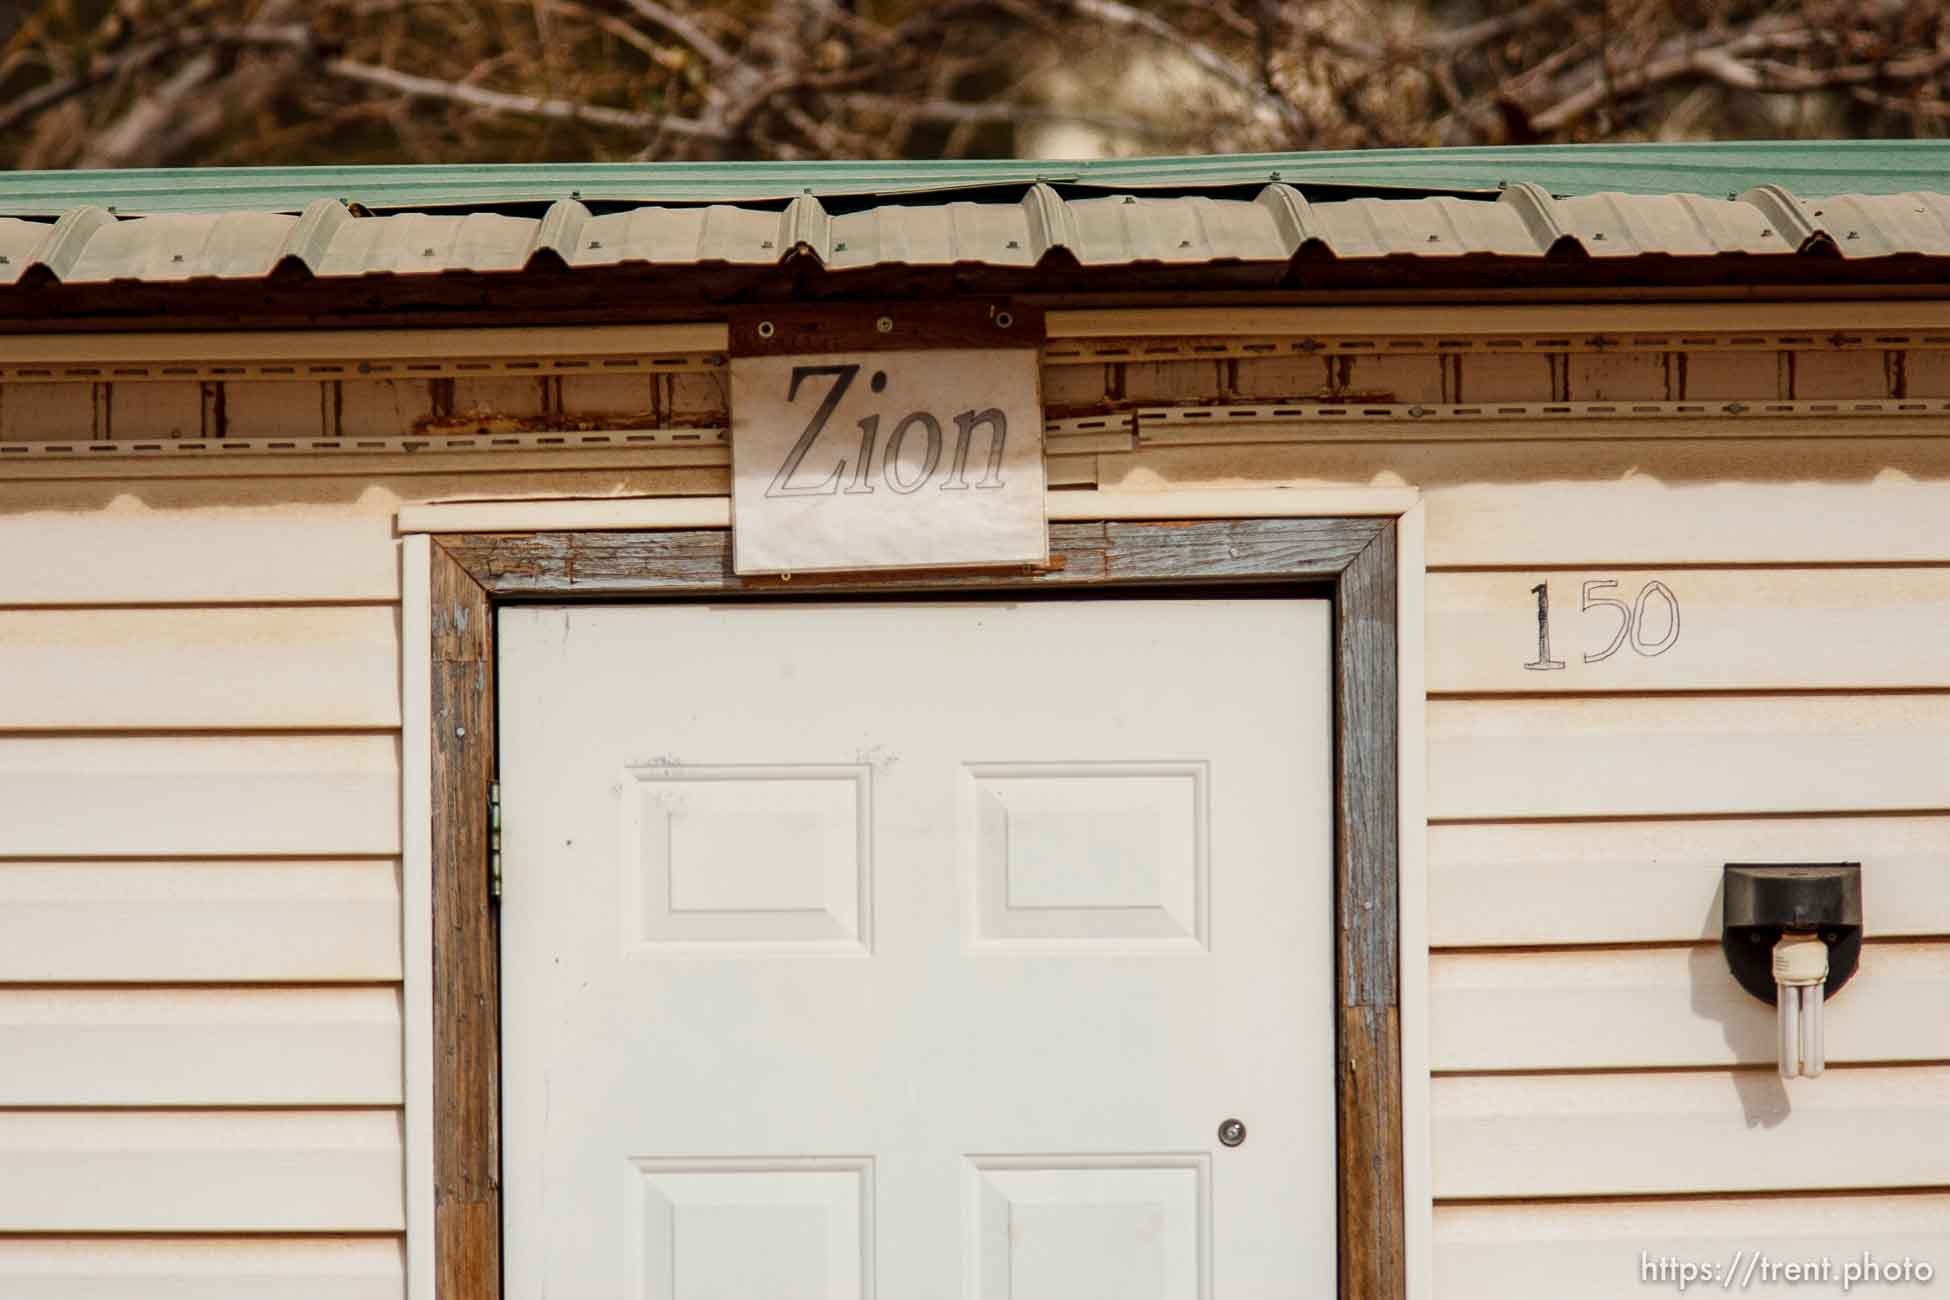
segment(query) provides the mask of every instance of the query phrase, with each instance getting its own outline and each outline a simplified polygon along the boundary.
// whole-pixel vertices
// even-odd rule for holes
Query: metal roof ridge
[[[780,216],[779,261],[784,262],[796,256],[809,256],[822,266],[829,262],[833,251],[831,215],[809,188],[792,199]]]
[[[592,216],[589,210],[580,200],[573,199],[558,199],[551,203],[536,225],[523,261],[523,269],[532,271],[542,269],[566,271],[573,265],[575,256],[580,246],[583,228]]]
[[[81,258],[89,241],[103,228],[115,224],[117,219],[109,209],[94,205],[84,205],[69,210],[60,216],[31,255],[16,282],[26,286],[49,278],[57,282],[65,281]]]
[[[1298,255],[1302,249],[1311,246],[1333,252],[1315,216],[1312,205],[1296,187],[1283,182],[1274,182],[1263,187],[1255,199],[1257,204],[1268,211],[1290,259]]]
[[[1796,196],[1780,185],[1768,184],[1747,189],[1738,196],[1738,200],[1760,210],[1772,224],[1772,228],[1798,253],[1835,255],[1840,253],[1840,245],[1826,226],[1811,217]]]
[[[314,276],[318,274],[335,239],[343,225],[354,219],[341,200],[319,199],[307,206],[283,241],[271,263],[273,273],[291,274],[301,268],[304,274]]]
[[[1020,203],[1024,212],[1032,245],[1033,263],[1040,263],[1053,253],[1062,252],[1081,262],[1081,236],[1075,215],[1069,208],[1067,201],[1049,184],[1039,180],[1030,186]]]
[[[1589,253],[1579,238],[1569,230],[1559,218],[1553,196],[1537,184],[1526,181],[1515,181],[1507,184],[1497,202],[1514,208],[1531,236],[1545,256],[1584,256]]]

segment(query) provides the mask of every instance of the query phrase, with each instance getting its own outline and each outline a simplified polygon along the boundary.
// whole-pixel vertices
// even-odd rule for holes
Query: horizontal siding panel
[[[384,982],[402,978],[400,870],[395,859],[336,861],[212,862],[208,861],[0,862],[0,983],[16,982]]]
[[[1718,943],[1685,948],[1527,953],[1438,954],[1430,960],[1431,1067],[1440,1071],[1590,1069],[1772,1064],[1776,1061],[1775,1010],[1736,985]],[[1866,944],[1857,974],[1826,1006],[1825,1043],[1829,1063],[1950,1060],[1950,944]]]
[[[1725,862],[1857,861],[1864,865],[1864,932],[1879,937],[1950,935],[1950,816],[1749,819],[1433,826],[1428,831],[1430,943],[1435,947],[1656,942],[1718,940],[1721,930],[1720,886]]]
[[[11,1063],[0,1075],[0,1106],[41,1106],[398,1105],[402,1100],[400,995],[391,988],[301,989],[30,989],[0,989],[0,1058]]]
[[[0,737],[0,856],[108,856],[278,854],[389,855],[398,853],[399,762],[397,737],[376,735],[245,737]]]
[[[397,1237],[315,1239],[294,1238],[110,1239],[36,1238],[0,1239],[0,1294],[11,1300],[402,1300],[404,1293],[403,1249]]]
[[[1950,487],[1895,478],[1866,482],[1877,467],[1893,463],[1874,446],[1836,442],[1819,448],[1825,458],[1853,460],[1848,469],[1811,468],[1844,481],[1773,481],[1763,468],[1757,481],[1661,481],[1649,470],[1615,481],[1527,483],[1487,481],[1495,476],[1427,491],[1427,559],[1431,567],[1640,564],[1905,563],[1950,561],[1950,541],[1937,522],[1950,506]],[[1792,475],[1797,446],[1778,445],[1770,449],[1785,472]],[[1684,461],[1699,449],[1677,449],[1664,460]],[[1568,444],[1572,452],[1591,444]]]
[[[0,612],[0,678],[10,685],[0,696],[0,729],[93,730],[164,728],[379,728],[399,725],[399,632],[396,606],[361,606]]]
[[[1940,524],[1950,511],[1950,441],[1934,435],[1932,420],[1903,421],[1908,438],[1778,437],[1743,424],[1749,437],[1705,440],[1631,438],[1629,421],[1538,424],[1529,439],[1469,444],[1394,440],[1414,431],[1373,426],[1365,441],[1311,440],[1249,446],[1158,447],[1100,456],[1100,487],[1134,491],[1220,487],[1416,485],[1424,501],[1426,562],[1433,569],[1833,563],[1950,563],[1950,534]]]
[[[1432,701],[1428,707],[1429,814],[1432,819],[1927,810],[1942,809],[1950,799],[1950,695],[1916,696],[1561,699]]]
[[[1845,569],[1637,570],[1632,569],[1431,574],[1427,581],[1427,687],[1433,693],[1921,688],[1950,686],[1950,568],[1849,568]],[[1547,587],[1552,669],[1529,667],[1539,661],[1537,605],[1533,587]],[[1621,600],[1629,611],[1599,604],[1582,608],[1587,582],[1594,600]]]
[[[1430,1084],[1435,1195],[1441,1198],[1523,1198],[1713,1192],[1801,1191],[1950,1186],[1950,1145],[1938,1139],[1950,1129],[1950,1067],[1833,1068],[1819,1078],[1784,1081],[1771,1069],[1666,1073],[1436,1077]]]
[[[0,1112],[0,1232],[309,1232],[370,1233],[402,1230],[401,1120],[398,1111],[261,1111],[154,1112],[150,1111]]]
[[[1437,1206],[1434,1223],[1434,1293],[1443,1300],[1520,1300],[1677,1295],[1676,1282],[1656,1279],[1660,1257],[1748,1269],[1756,1253],[1775,1264],[1831,1259],[1839,1280],[1819,1284],[1754,1273],[1750,1284],[1725,1288],[1745,1300],[1792,1300],[1796,1297],[1840,1295],[1839,1270],[1868,1252],[1875,1261],[1900,1263],[1905,1257],[1944,1270],[1945,1225],[1950,1223],[1950,1195],[1939,1193],[1598,1203]],[[1916,1285],[1857,1284],[1857,1295],[1904,1294]],[[1688,1286],[1687,1294],[1713,1294],[1723,1289],[1717,1279]],[[1641,1275],[1649,1261],[1655,1276]]]
[[[0,606],[237,603],[296,601],[396,601],[400,593],[398,547],[389,510],[292,505],[166,510],[119,506],[99,511],[34,511],[0,517],[0,551],[9,561],[0,568]]]

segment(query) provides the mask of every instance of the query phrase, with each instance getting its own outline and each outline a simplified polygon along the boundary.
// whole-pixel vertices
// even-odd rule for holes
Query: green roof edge
[[[1282,153],[1121,159],[772,163],[633,163],[195,168],[0,173],[0,215],[48,215],[90,203],[129,213],[247,210],[297,211],[318,198],[339,198],[377,209],[489,206],[577,198],[594,203],[776,202],[803,192],[832,198],[1024,185],[1040,180],[1104,189],[1201,189],[1279,181],[1344,190],[1479,194],[1518,180],[1562,196],[1601,192],[1702,194],[1720,198],[1768,183],[1807,197],[1950,190],[1950,141],[1785,141],[1564,145]]]

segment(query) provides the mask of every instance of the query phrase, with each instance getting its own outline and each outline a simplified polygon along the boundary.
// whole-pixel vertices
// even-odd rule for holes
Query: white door
[[[501,614],[505,1245],[510,1300],[1322,1300],[1335,1280],[1330,639],[1325,602],[1251,598],[643,605],[512,609]],[[1243,1143],[1220,1141],[1227,1120],[1244,1123]]]

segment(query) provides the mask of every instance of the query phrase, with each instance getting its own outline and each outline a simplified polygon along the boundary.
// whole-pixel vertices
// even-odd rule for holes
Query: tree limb
[[[117,55],[95,60],[83,71],[58,78],[22,95],[0,110],[0,131],[10,130],[30,117],[114,78],[140,69],[192,47],[178,40],[158,40],[130,48]]]
[[[1474,49],[1536,25],[1546,19],[1574,8],[1576,0],[1535,0],[1530,4],[1509,14],[1483,20],[1421,41],[1423,48],[1433,51],[1448,53]]]
[[[1613,86],[1602,78],[1530,118],[1531,126],[1542,135],[1562,131],[1582,120],[1616,95],[1634,94],[1657,84],[1692,78],[1709,78],[1738,89],[1755,89],[1758,85],[1757,73],[1741,60],[1766,52],[1805,47],[1813,37],[1804,28],[1772,27],[1763,31],[1749,31],[1717,45],[1704,46],[1654,60],[1618,75]]]
[[[655,0],[624,0],[625,4],[639,16],[676,36],[690,46],[713,67],[723,67],[733,62],[733,56],[722,46],[688,19]]]
[[[457,82],[419,76],[376,65],[343,58],[330,58],[319,63],[320,70],[331,76],[385,89],[409,98],[449,102],[487,113],[565,122],[573,122],[638,132],[657,130],[688,138],[722,139],[722,132],[707,123],[682,117],[589,104],[568,100],[499,92]]]

